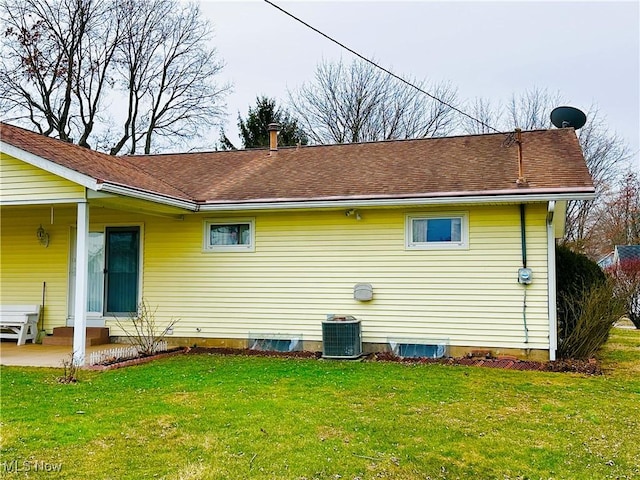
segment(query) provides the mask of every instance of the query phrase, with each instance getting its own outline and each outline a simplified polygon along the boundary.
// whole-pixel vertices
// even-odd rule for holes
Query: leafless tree
[[[74,108],[75,83],[81,74],[78,59],[83,57],[80,52],[82,38],[86,36],[92,22],[93,2],[86,0],[61,0],[55,3],[44,0],[7,0],[2,3],[5,23],[2,61],[0,72],[0,103],[3,116],[14,113],[20,119],[28,120],[37,131],[46,135],[55,135],[64,141],[70,141],[71,120],[75,113]]]
[[[144,153],[150,153],[152,149],[152,138],[169,137],[174,142],[192,138],[204,127],[210,127],[217,124],[224,112],[224,104],[220,101],[230,89],[229,85],[219,85],[214,80],[223,68],[223,63],[218,60],[216,50],[207,48],[206,43],[212,34],[210,25],[200,18],[199,7],[194,4],[179,5],[175,0],[127,0],[123,3],[127,10],[124,31],[124,38],[119,48],[118,66],[121,74],[123,90],[127,93],[127,116],[122,129],[122,134],[111,150],[112,155],[118,153],[127,145],[129,153],[136,153],[138,141],[142,141]]]
[[[619,184],[630,156],[628,147],[620,136],[611,132],[595,107],[591,107],[587,113],[587,124],[576,132],[596,190],[596,201],[573,201],[568,204],[566,231],[564,241],[580,252],[594,255],[590,240],[599,218],[598,213],[605,199],[605,192]],[[504,109],[500,106],[496,107],[486,100],[478,100],[468,108],[472,115],[494,127],[506,131],[512,131],[515,127],[525,130],[544,129],[551,128],[550,113],[556,107],[566,103],[559,92],[550,92],[546,89],[533,88],[518,95],[514,94]],[[469,120],[461,122],[466,133],[484,133],[476,123]]]
[[[563,101],[560,92],[551,92],[545,89],[535,87],[525,91],[519,95],[512,95],[507,107],[507,120],[511,129],[516,128],[520,128],[524,130],[547,129],[552,128],[552,124],[550,118],[551,111],[556,107],[562,105]]]
[[[74,94],[77,101],[78,110],[77,129],[80,133],[78,144],[85,147],[90,148],[88,141],[94,130],[96,122],[100,120],[100,114],[105,92],[114,82],[112,69],[117,47],[122,39],[122,13],[113,3],[105,1],[93,1],[94,10],[89,12],[88,17],[92,20],[87,26],[85,35],[80,36],[75,63],[75,79],[73,80]],[[84,0],[75,0],[79,2]]]
[[[449,107],[428,97],[414,88],[391,77],[371,64],[356,59],[348,66],[341,60],[337,62],[324,61],[317,65],[314,81],[303,84],[296,92],[288,92],[291,109],[300,120],[301,128],[307,133],[313,143],[344,143],[446,135],[452,131],[456,122],[455,112]],[[413,80],[414,84],[449,104],[456,103],[456,90],[444,83],[427,86],[426,82]]]
[[[595,226],[600,220],[598,212],[606,198],[605,192],[611,188],[615,189],[623,180],[623,172],[628,163],[630,156],[629,148],[621,137],[609,131],[605,123],[598,115],[597,109],[591,109],[587,115],[588,120],[586,125],[578,131],[578,136],[586,162],[594,182],[597,198],[593,201],[576,201],[568,203],[566,232],[564,240],[572,245],[578,250],[593,256],[594,252],[587,248],[589,238]]]
[[[3,54],[0,66],[0,114],[29,125],[38,132],[89,147],[90,141],[113,154],[143,150],[146,154],[163,145],[162,140],[169,139],[172,145],[193,137],[219,122],[224,111],[224,98],[229,89],[229,85],[219,85],[214,81],[223,67],[215,50],[208,46],[212,31],[210,25],[201,18],[199,8],[194,4],[184,4],[176,0],[1,0],[4,26]],[[116,135],[113,125],[121,122]]]
[[[633,245],[640,244],[640,175],[630,168],[624,175],[620,184],[613,189],[609,189],[603,194],[604,199],[598,207],[597,214],[598,221],[594,227],[593,233],[589,247],[595,254],[603,255],[612,251],[615,245]]]
[[[593,201],[579,201],[569,202],[567,214],[565,241],[571,243],[578,251],[584,251],[588,237],[597,219],[596,211],[604,198],[605,191],[620,182],[629,157],[629,150],[623,139],[614,133],[610,132],[605,121],[600,117],[598,109],[593,106],[587,111],[587,123],[576,132],[583,151],[587,166],[593,179],[597,198]],[[512,123],[510,127],[528,130],[552,127],[550,120],[550,111],[564,103],[559,92],[551,93],[544,89],[534,88],[518,96],[512,96],[508,109]]]
[[[467,110],[470,116],[461,118],[461,127],[464,132],[468,134],[480,134],[495,133],[491,127],[495,128],[502,123],[504,109],[501,105],[497,105],[489,100],[481,98],[476,98],[471,104],[467,106]]]

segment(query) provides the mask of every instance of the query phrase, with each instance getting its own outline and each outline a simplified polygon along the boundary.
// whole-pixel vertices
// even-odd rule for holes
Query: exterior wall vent
[[[367,283],[359,283],[354,286],[354,299],[358,301],[371,301],[373,298],[373,288],[371,284]]]

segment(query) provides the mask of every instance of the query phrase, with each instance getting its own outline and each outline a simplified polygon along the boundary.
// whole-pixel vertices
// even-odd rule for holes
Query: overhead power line
[[[401,77],[384,67],[378,64],[356,51],[330,36],[311,25],[269,0],[263,0],[268,4],[312,30],[361,59],[386,73],[396,79],[402,82],[442,104],[493,131],[497,133],[504,133],[491,126],[430,93]]]

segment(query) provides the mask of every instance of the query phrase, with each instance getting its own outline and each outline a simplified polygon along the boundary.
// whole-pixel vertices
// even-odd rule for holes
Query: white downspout
[[[557,342],[557,321],[556,298],[556,277],[555,242],[554,215],[556,202],[551,200],[548,204],[547,222],[547,253],[548,283],[548,307],[549,329],[549,359],[552,361],[556,360]]]
[[[76,262],[75,284],[74,319],[73,354],[73,363],[78,366],[83,366],[85,362],[86,346],[86,313],[88,258],[89,215],[89,208],[87,202],[79,202],[77,208]]]

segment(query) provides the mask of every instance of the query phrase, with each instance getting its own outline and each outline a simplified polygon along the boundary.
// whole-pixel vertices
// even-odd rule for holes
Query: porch
[[[87,220],[89,207],[70,204],[42,205],[2,205],[2,248],[0,305],[42,305],[37,321],[37,334],[47,333],[42,343],[53,345],[75,345],[77,363],[83,364],[86,359],[85,348],[109,341],[108,329],[118,319],[126,319],[141,300],[142,266],[142,216],[96,206],[95,223],[90,227]],[[36,234],[41,228],[46,242],[41,243]],[[81,253],[77,251],[80,237],[85,240]],[[74,330],[85,331],[87,336],[73,334]],[[85,315],[76,315],[75,311],[82,311]]]

